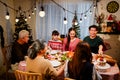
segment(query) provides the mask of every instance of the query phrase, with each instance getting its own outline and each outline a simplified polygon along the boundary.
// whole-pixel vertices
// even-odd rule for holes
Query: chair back
[[[15,70],[15,74],[16,80],[42,80],[42,75],[40,73],[36,73],[26,72],[18,70]]]

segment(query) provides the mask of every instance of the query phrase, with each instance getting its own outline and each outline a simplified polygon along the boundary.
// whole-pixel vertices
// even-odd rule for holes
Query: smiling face
[[[52,35],[52,40],[56,40],[55,41],[59,40],[59,35]]]
[[[97,32],[96,28],[90,28],[89,32],[90,34],[90,38],[95,38],[97,34]]]
[[[71,30],[69,34],[71,39],[75,38],[76,33],[75,32],[73,29],[72,32]]]

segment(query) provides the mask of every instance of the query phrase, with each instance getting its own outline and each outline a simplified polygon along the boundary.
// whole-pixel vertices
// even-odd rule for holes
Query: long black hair
[[[42,41],[39,40],[35,40],[37,41],[34,41],[28,50],[28,57],[32,59],[35,59],[36,58],[38,53],[39,53],[39,51],[44,49],[45,47],[45,41],[41,40]]]
[[[71,27],[72,28],[69,28],[67,39],[67,43],[65,47],[65,50],[68,50],[69,49],[70,39],[71,41],[69,33],[72,31],[75,31],[76,34],[75,28]],[[75,37],[78,37],[76,35],[75,33]]]

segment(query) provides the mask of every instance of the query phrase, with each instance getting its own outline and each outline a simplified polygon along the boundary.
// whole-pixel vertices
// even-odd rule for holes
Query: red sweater
[[[62,50],[63,48],[63,46],[62,41],[58,40],[59,41],[49,40],[48,42],[48,46],[53,50]]]

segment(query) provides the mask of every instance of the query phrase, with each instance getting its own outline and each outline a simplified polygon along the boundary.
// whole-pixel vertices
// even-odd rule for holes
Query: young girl
[[[56,30],[55,29],[52,33],[52,39],[48,41],[48,46],[53,50],[62,50],[63,49],[62,45],[62,41],[60,40],[59,39],[59,32]]]
[[[73,53],[75,49],[77,44],[81,41],[80,39],[76,37],[76,33],[74,28],[70,28],[68,32],[68,36],[64,39],[63,44],[63,50],[68,51],[72,51]]]

